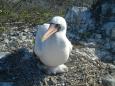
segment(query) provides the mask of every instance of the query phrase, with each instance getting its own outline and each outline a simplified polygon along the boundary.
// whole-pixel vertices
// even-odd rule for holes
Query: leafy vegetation
[[[47,21],[53,16],[57,15],[64,16],[65,13],[67,8],[77,3],[77,5],[80,6],[78,5],[79,3],[84,4],[86,4],[86,2],[89,2],[87,1],[91,2],[92,0],[85,1],[87,0],[52,0],[46,1],[48,0],[44,0],[41,2],[46,4],[40,4],[40,2],[39,4],[40,0],[0,0],[0,23],[11,22],[22,22],[34,24],[41,24]],[[49,6],[44,5],[47,4]],[[35,2],[36,1],[38,2]]]
[[[55,15],[59,15],[63,16],[64,15],[64,11],[62,10],[61,10],[57,12],[56,11],[56,10],[48,8],[44,8],[37,6],[38,7],[26,8],[22,8],[24,7],[20,8],[17,4],[17,6],[13,5],[16,7],[14,9],[12,5],[12,7],[7,6],[8,3],[3,2],[5,3],[1,5],[0,10],[0,21],[1,23],[10,22],[22,22],[34,24],[42,24],[44,22],[48,21],[51,17]]]
[[[55,12],[51,11],[53,10],[43,9],[35,9],[27,10],[23,10],[17,13],[13,11],[11,11],[4,9],[5,10],[0,10],[0,21],[1,23],[8,22],[12,22],[21,21],[22,22],[35,24],[40,23],[40,24],[44,22],[45,21],[46,21],[51,17],[55,15]],[[64,14],[60,14],[58,15],[62,15]]]

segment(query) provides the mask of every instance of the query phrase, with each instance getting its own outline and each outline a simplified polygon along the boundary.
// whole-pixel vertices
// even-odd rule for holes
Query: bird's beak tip
[[[44,42],[45,40],[44,36],[43,38],[42,36],[41,41]]]

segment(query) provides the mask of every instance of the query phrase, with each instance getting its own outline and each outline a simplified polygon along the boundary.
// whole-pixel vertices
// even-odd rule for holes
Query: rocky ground
[[[59,0],[48,0],[50,1],[45,0],[41,1],[42,0],[13,0],[15,1],[7,0],[1,0],[0,11],[0,67],[0,86],[115,86],[115,16],[114,18],[115,11],[114,6],[115,8],[114,0],[73,0],[72,1],[68,0],[63,1]],[[47,75],[42,68],[42,65],[38,59],[35,59],[35,57],[32,53],[32,49],[34,44],[34,39],[37,29],[33,27],[32,25],[44,23],[45,22],[51,17],[55,15],[59,15],[64,16],[65,13],[65,18],[69,27],[68,26],[67,36],[74,46],[69,59],[67,63],[65,63],[69,68],[69,72],[67,73],[55,75]],[[6,22],[14,22],[16,23],[4,23]],[[36,9],[36,6],[38,6],[39,9]],[[68,8],[69,6],[69,8],[66,13],[66,9]],[[7,56],[3,57],[3,56],[7,54]],[[19,22],[15,22],[17,21],[21,21]],[[25,23],[27,24],[24,23],[21,22],[27,22]],[[31,25],[27,23],[31,23]],[[50,9],[45,9],[48,8]]]
[[[80,44],[74,44],[74,46],[72,52],[68,61],[66,64],[69,68],[69,72],[63,74],[53,75],[49,75],[45,74],[41,67],[42,65],[38,60],[33,57],[36,57],[32,54],[33,40],[35,36],[37,29],[30,25],[22,23],[16,22],[18,23],[11,23],[13,24],[7,23],[5,26],[3,30],[0,35],[0,55],[2,55],[7,52],[9,52],[11,53],[3,58],[0,58],[0,86],[115,86],[115,68],[114,64],[110,63],[105,63],[97,59],[98,58],[98,54],[102,54],[100,53],[96,54],[97,48],[98,50],[97,45],[91,43],[89,44],[94,46],[90,47],[84,42]]]

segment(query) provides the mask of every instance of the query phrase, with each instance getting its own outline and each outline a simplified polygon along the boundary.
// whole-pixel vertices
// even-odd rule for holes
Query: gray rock
[[[98,44],[103,45],[104,44],[104,40],[103,40],[99,38],[95,38],[95,42]]]
[[[78,56],[82,56],[88,59],[94,60],[98,59],[98,58],[95,53],[95,48],[82,48],[80,49],[76,49],[76,55]]]
[[[111,68],[112,73],[115,73],[115,65],[113,64],[109,64],[110,70]]]
[[[115,41],[113,41],[111,42],[112,52],[114,52],[115,54]]]
[[[86,35],[90,35],[91,34],[87,31],[89,30],[93,30],[95,25],[95,23],[92,17],[91,18],[92,14],[90,11],[91,10],[86,7],[77,7],[75,6],[73,7],[72,8],[68,10],[67,15],[66,13],[65,18],[69,26],[68,29],[68,33],[69,33],[73,34],[72,37],[71,36],[71,35],[68,34],[70,38],[72,38],[73,38],[73,35],[74,35],[74,39],[76,39],[82,36],[82,33],[86,38]]]
[[[96,53],[95,51],[96,54],[100,59],[105,61],[106,59],[107,61],[106,56],[110,56],[111,55],[109,51],[106,50],[96,49]]]
[[[101,8],[102,14],[102,15],[106,15],[108,11],[110,8],[110,4],[108,4],[107,2],[101,5],[102,10]]]
[[[104,24],[102,28],[105,30],[107,38],[108,37],[114,38],[114,30],[113,30],[115,27],[115,22],[108,22]]]
[[[104,62],[112,62],[113,60],[112,56],[110,55],[108,55],[106,56],[102,59]]]
[[[94,42],[95,44],[95,40],[93,37],[86,40],[89,42]]]
[[[101,39],[102,37],[102,35],[100,34],[95,34],[95,36],[97,39]]]
[[[104,48],[110,50],[111,49],[111,45],[110,42],[108,42],[104,44]]]
[[[100,5],[98,7],[100,11],[100,14],[98,14],[102,16],[100,16],[101,18],[101,22],[104,22],[102,23],[110,21],[114,21],[115,17],[114,19],[114,6],[115,8],[114,1],[112,0],[104,0],[102,1],[101,1]],[[113,19],[112,20],[112,18],[113,18]]]
[[[0,82],[0,86],[13,86],[13,82]]]

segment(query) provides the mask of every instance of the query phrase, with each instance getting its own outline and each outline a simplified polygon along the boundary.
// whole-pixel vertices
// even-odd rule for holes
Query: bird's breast
[[[69,51],[67,46],[66,45],[65,41],[63,39],[55,38],[56,37],[50,39],[45,42],[44,41],[43,48],[43,49],[42,53],[43,51],[42,55],[43,53],[42,58],[41,60],[47,65],[52,66],[56,66],[62,64],[66,62],[69,56]]]

